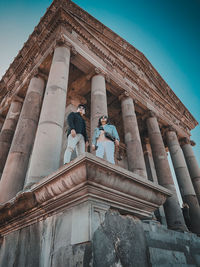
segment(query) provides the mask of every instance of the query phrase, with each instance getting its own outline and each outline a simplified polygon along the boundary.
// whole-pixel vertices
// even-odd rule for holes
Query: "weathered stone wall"
[[[142,222],[131,216],[123,216],[116,212],[109,209],[102,224],[95,230],[91,241],[81,243],[72,245],[72,234],[75,229],[73,229],[73,209],[49,217],[42,221],[18,231],[12,233],[1,239],[0,250],[0,267],[35,267],[40,266],[44,267],[85,266],[105,267],[116,266],[124,266],[122,267],[136,266],[200,266],[200,238],[193,234],[177,232],[169,230],[153,222],[148,223]],[[77,235],[81,234],[82,228],[77,226]],[[78,224],[81,226],[84,217],[80,216]]]

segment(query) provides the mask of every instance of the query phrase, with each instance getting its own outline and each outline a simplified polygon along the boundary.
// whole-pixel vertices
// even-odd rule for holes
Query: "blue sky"
[[[200,0],[139,0],[103,0],[99,1],[89,0],[75,0],[74,2],[80,6],[130,43],[143,53],[189,110],[199,123],[200,121],[200,88],[199,84],[200,42]],[[11,0],[9,1],[0,1],[0,34],[1,38],[0,47],[0,79],[9,66],[39,21],[52,1],[46,0],[28,0]],[[199,126],[192,130],[192,138],[196,143],[194,150],[195,154],[200,165],[200,128]]]

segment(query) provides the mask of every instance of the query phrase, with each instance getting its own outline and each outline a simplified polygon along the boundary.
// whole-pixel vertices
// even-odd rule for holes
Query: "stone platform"
[[[89,153],[86,153],[64,166],[49,176],[44,178],[38,183],[34,185],[28,190],[19,192],[17,196],[10,201],[0,206],[0,233],[2,237],[10,232],[23,228],[55,213],[78,206],[82,203],[87,206],[90,201],[97,203],[102,208],[107,211],[110,207],[118,210],[123,214],[131,214],[141,219],[152,218],[152,213],[165,202],[166,198],[171,195],[170,191],[147,180],[142,178],[138,175],[124,169],[115,165],[111,164],[106,161],[96,157]]]
[[[162,187],[154,184],[125,169],[111,164],[90,154],[85,153],[34,185],[28,190],[22,191],[14,198],[0,207],[0,266],[12,267],[10,266],[30,267],[43,266],[41,267],[88,266],[103,267],[118,266],[194,266],[199,263],[200,240],[196,235],[188,233],[180,233],[170,230],[151,220],[152,212],[164,203],[170,192]],[[172,265],[162,265],[167,261]]]

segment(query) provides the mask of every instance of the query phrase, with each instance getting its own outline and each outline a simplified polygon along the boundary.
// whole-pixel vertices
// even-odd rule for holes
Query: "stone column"
[[[144,156],[146,167],[148,179],[149,180],[156,184],[158,184],[158,181],[155,167],[153,159],[152,152],[149,140],[149,138],[144,138],[143,142],[143,146]],[[167,225],[167,223],[164,211],[164,207],[162,206],[161,205],[154,213],[156,217],[162,224],[163,225]]]
[[[56,170],[60,167],[60,160],[62,145],[62,141],[64,122],[65,111],[67,91],[68,85],[68,81],[70,58],[70,48],[66,46],[64,42],[59,42],[55,49],[47,84],[42,108],[37,132],[34,145],[27,177],[25,184],[26,187],[29,187],[30,185],[39,181],[44,177],[48,175]]]
[[[91,138],[92,138],[94,131],[95,128],[97,127],[99,118],[100,117],[103,115],[108,115],[107,104],[106,85],[105,78],[103,74],[99,73],[92,77],[91,82]]]
[[[13,137],[16,127],[20,113],[22,106],[22,100],[18,99],[19,100],[15,99],[11,102],[11,104],[4,123],[2,129],[0,133],[0,180],[5,165],[8,154],[12,141]]]
[[[198,234],[200,234],[200,208],[198,202],[189,173],[187,167],[184,157],[183,152],[180,146],[175,130],[171,127],[169,127],[166,133],[166,138],[167,144],[169,149],[173,164],[176,175],[183,201],[189,205],[189,211],[191,220],[192,228],[192,232],[194,232]]]
[[[170,229],[179,230],[183,230],[187,231],[187,228],[185,224],[181,208],[179,204],[177,195],[170,168],[167,157],[167,155],[158,123],[157,119],[154,112],[149,111],[147,120],[146,120],[148,132],[150,142],[155,166],[158,180],[158,183],[162,186],[172,191],[173,195],[167,199],[164,205],[164,208],[168,226]]]
[[[200,169],[197,162],[196,158],[192,149],[192,146],[196,144],[195,143],[186,138],[184,138],[181,140],[181,144],[184,155],[186,162],[194,188],[197,197],[200,205]]]
[[[145,164],[143,152],[141,142],[138,126],[133,100],[130,96],[122,96],[121,99],[122,115],[124,130],[125,141],[127,154],[128,165],[128,169],[133,172],[138,174],[142,177],[147,179],[146,167]]]
[[[15,196],[19,191],[23,189],[24,182],[28,165],[29,159],[33,144],[38,123],[39,117],[42,101],[44,89],[44,80],[39,77],[35,77],[31,79],[19,119],[15,133],[6,163],[4,169],[0,183],[0,203],[5,202],[9,200]]]
[[[147,172],[148,180],[152,181],[153,182],[158,184],[158,183],[155,167],[153,160],[153,159],[150,143],[148,138],[144,138],[143,142],[141,143],[143,143],[143,147],[145,163]]]

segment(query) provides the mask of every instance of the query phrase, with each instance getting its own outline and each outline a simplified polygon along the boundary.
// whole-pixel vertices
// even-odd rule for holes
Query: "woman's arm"
[[[113,124],[113,128],[112,133],[113,137],[119,141],[120,141],[120,139],[116,128]]]

